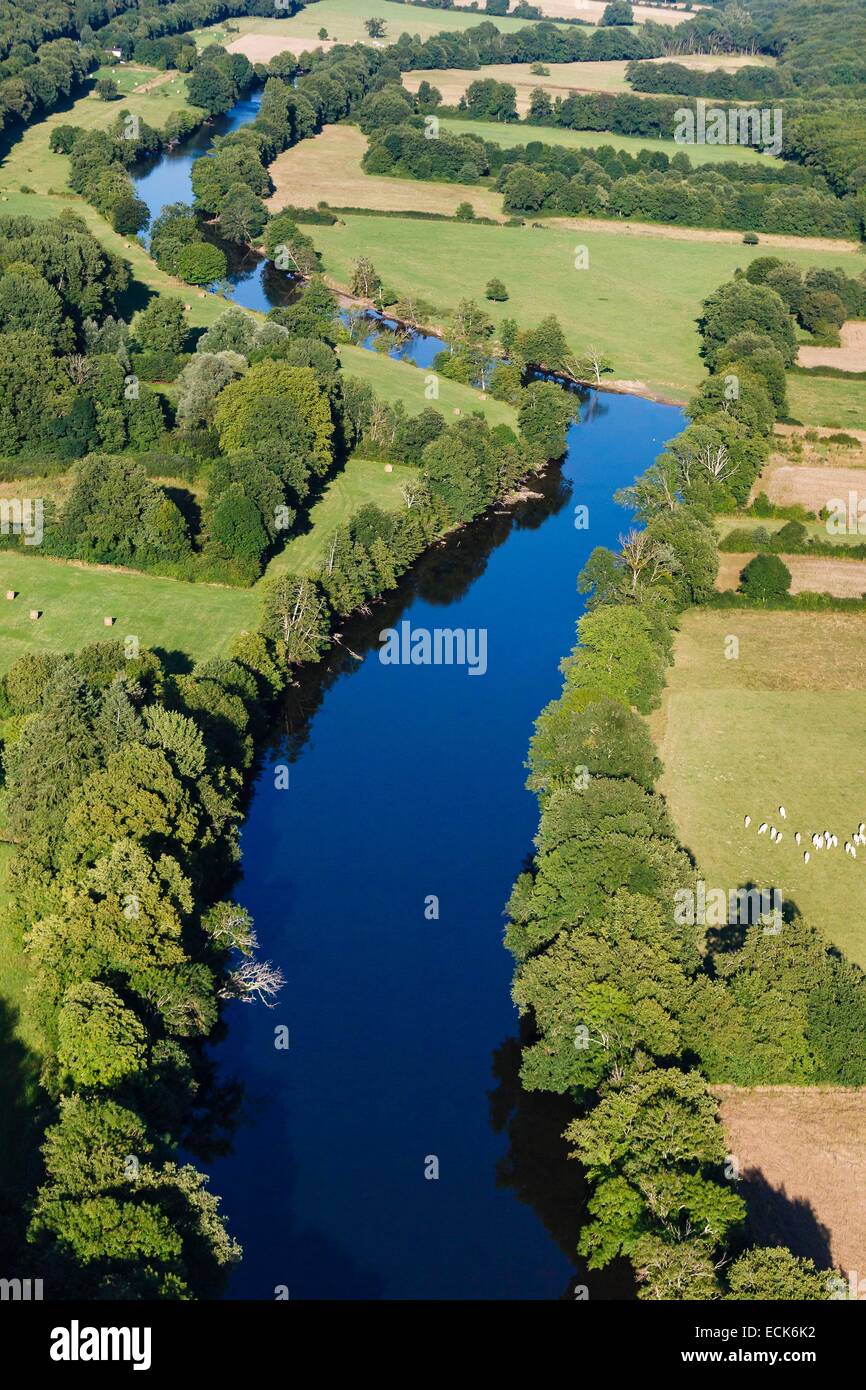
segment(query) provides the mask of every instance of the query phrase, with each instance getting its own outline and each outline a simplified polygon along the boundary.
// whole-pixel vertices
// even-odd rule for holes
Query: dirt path
[[[135,88],[132,95],[139,95],[148,93],[174,79],[178,76],[174,70],[168,70],[159,74],[147,82]]]
[[[626,235],[701,242],[742,243],[744,234],[740,231],[657,225],[619,219],[583,218],[554,218],[545,219],[545,224],[558,225],[574,230],[589,232],[594,230]],[[782,247],[791,249],[825,251],[848,253],[859,252],[860,246],[856,242],[833,238],[799,237],[761,233],[760,246]]]
[[[851,372],[866,372],[866,321],[851,321],[845,322],[840,331],[840,347],[820,347],[804,346],[800,348],[797,361],[799,366],[808,367],[828,366]]]

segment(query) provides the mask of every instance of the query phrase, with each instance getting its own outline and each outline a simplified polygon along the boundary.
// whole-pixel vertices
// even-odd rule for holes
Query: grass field
[[[442,10],[392,3],[387,0],[318,0],[293,16],[285,18],[242,17],[194,31],[193,36],[200,48],[210,42],[219,42],[227,46],[242,37],[260,35],[269,39],[308,39],[310,48],[317,46],[319,29],[326,28],[328,41],[348,44],[371,41],[364,27],[364,21],[371,18],[381,18],[387,23],[384,39],[377,41],[380,45],[396,41],[403,32],[427,39],[440,32],[458,32],[490,21],[502,32],[516,32],[528,24],[525,20],[492,17],[479,13]],[[272,53],[280,52],[279,48],[271,47]]]
[[[271,575],[288,571],[297,574],[312,575],[320,568],[325,556],[328,542],[336,529],[350,521],[352,516],[365,505],[374,504],[384,511],[397,510],[403,506],[403,488],[417,478],[417,469],[393,464],[393,471],[387,474],[384,462],[354,458],[329,485],[310,513],[310,530],[294,538],[270,564],[267,573]]]
[[[791,418],[801,422],[837,429],[866,429],[866,382],[793,373],[787,376],[787,391]]]
[[[382,399],[390,403],[402,400],[409,414],[413,415],[430,405],[447,417],[479,411],[483,412],[491,426],[502,423],[516,429],[516,412],[513,407],[467,386],[439,377],[437,383],[438,397],[431,400],[425,395],[429,374],[414,365],[356,347],[345,345],[338,349],[345,373],[368,382]]]
[[[611,355],[616,378],[642,381],[649,391],[672,400],[684,400],[703,377],[695,320],[704,297],[763,250],[736,244],[619,234],[604,230],[573,231],[560,226],[508,228],[347,215],[344,225],[309,228],[328,272],[340,285],[348,285],[352,261],[367,254],[398,292],[412,291],[436,305],[445,316],[464,296],[483,300],[486,283],[494,274],[503,280],[511,296],[506,303],[486,305],[496,324],[507,316],[529,326],[549,314],[557,314],[571,344],[578,352],[592,343]],[[838,252],[788,251],[788,257],[803,267],[836,265],[847,258]],[[575,247],[581,245],[589,251],[589,270],[575,270]]]
[[[493,121],[462,121],[447,117],[442,122],[442,128],[456,135],[476,135],[508,149],[514,145],[527,145],[532,140],[540,140],[547,145],[561,145],[571,150],[599,149],[602,145],[611,145],[630,154],[637,154],[639,150],[659,150],[664,154],[687,154],[693,164],[718,164],[722,163],[753,164],[757,160],[765,160],[767,156],[747,145],[677,145],[676,140],[655,140],[636,135],[614,135],[608,131],[567,131],[554,125],[522,125],[517,122]]]
[[[866,618],[856,614],[692,611],[685,615],[662,708],[650,722],[665,770],[660,784],[683,842],[694,854],[707,887],[735,888],[750,882],[759,888],[775,888],[847,955],[866,967],[866,854],[852,861],[841,846],[866,815],[866,789],[863,781]],[[807,843],[813,831],[828,829],[839,836],[839,849],[815,851],[808,866],[792,838],[798,829]],[[781,846],[755,831],[763,819],[785,830]],[[725,659],[728,637],[739,638],[739,658]],[[745,813],[753,817],[749,831],[742,826]],[[784,824],[778,816],[779,804],[788,810]]]
[[[608,132],[577,131],[545,126],[529,126],[518,123],[490,122],[444,118],[441,123],[443,128],[455,134],[473,134],[507,148],[535,141],[577,149],[612,146],[632,154],[647,148],[665,153],[672,157],[679,153],[686,153],[694,165],[723,162],[752,163],[768,158],[758,150],[747,146],[731,145],[683,145],[671,140],[616,135]]]
[[[38,556],[26,556],[6,551],[0,553],[0,591],[15,589],[19,595],[14,601],[0,600],[0,673],[26,651],[69,651],[95,641],[138,636],[142,645],[170,652],[184,651],[196,659],[223,653],[235,632],[256,627],[260,600],[253,591],[186,583],[142,574],[75,565]],[[29,619],[29,610],[41,610],[43,615],[37,622]],[[117,619],[110,630],[103,625],[106,615]]]
[[[606,0],[533,0],[545,18],[579,18],[591,24],[598,24],[606,7]],[[662,24],[676,25],[691,17],[690,13],[683,7],[678,8],[633,4],[632,9],[635,26],[650,21]],[[455,0],[456,5],[467,5],[471,0]]]
[[[784,518],[764,518],[733,516],[716,517],[715,524],[716,532],[721,540],[734,529],[750,529],[762,527],[772,534],[786,524]],[[864,537],[829,534],[825,522],[821,521],[803,522],[809,536],[819,542],[832,544],[844,550],[845,547],[864,542]]]

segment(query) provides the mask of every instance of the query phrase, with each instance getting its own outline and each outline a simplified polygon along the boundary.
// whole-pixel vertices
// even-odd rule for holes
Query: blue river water
[[[287,983],[276,1009],[232,1005],[219,1065],[244,1080],[250,1113],[235,1135],[234,1154],[210,1164],[213,1189],[220,1194],[246,1256],[229,1290],[234,1297],[271,1298],[281,1285],[295,1298],[557,1298],[566,1295],[576,1264],[541,1218],[551,1168],[559,1175],[566,1204],[582,1201],[577,1171],[570,1185],[557,1129],[539,1117],[539,1156],[523,1135],[515,1183],[504,1186],[501,1171],[515,1168],[508,1135],[490,1120],[498,1052],[517,1036],[518,1020],[509,996],[511,961],[502,947],[502,908],[531,845],[538,814],[522,767],[535,716],[560,689],[559,660],[571,647],[581,606],[574,579],[594,545],[612,545],[629,520],[611,494],[639,474],[683,424],[678,410],[632,397],[588,393],[563,468],[550,470],[543,501],[526,503],[468,528],[433,557],[371,624],[342,634],[347,652],[288,713],[258,780],[242,837],[243,877],[236,894],[254,916],[263,949],[285,972]],[[383,665],[377,656],[377,633],[407,618],[414,628],[486,628],[488,672],[475,678],[461,667]],[[575,529],[576,504],[589,506],[589,530]],[[439,920],[424,917],[428,894],[439,897]],[[289,1050],[275,1048],[274,1028],[289,1029]],[[289,766],[289,789],[277,789],[274,770]],[[424,1178],[429,1155],[439,1158],[439,1179]]]
[[[571,1297],[575,1280],[603,1299],[631,1296],[622,1270],[589,1276],[574,1255],[585,1193],[560,1137],[570,1108],[557,1097],[523,1094],[517,1082],[519,1021],[510,997],[511,960],[502,947],[503,906],[532,846],[538,807],[524,787],[526,749],[536,715],[560,690],[559,662],[572,646],[582,603],[574,581],[594,546],[614,546],[630,520],[612,495],[642,472],[685,422],[679,409],[628,396],[583,390],[580,422],[569,431],[567,458],[532,487],[538,496],[497,509],[435,548],[371,615],[348,621],[330,661],[305,674],[280,714],[256,784],[242,834],[242,876],[234,894],[254,916],[263,954],[280,966],[287,980],[276,1007],[230,1005],[225,1039],[213,1050],[220,1076],[242,1080],[247,1100],[228,1155],[209,1161],[208,1170],[245,1257],[230,1281],[229,1297],[313,1299],[552,1299]],[[483,629],[487,635],[487,672],[472,677],[465,666],[384,665],[379,658],[380,632],[405,620],[416,628]],[[138,184],[154,207],[189,197],[182,184],[202,144],[165,157]],[[236,286],[239,302],[267,308],[267,280],[262,266]],[[439,342],[416,337],[402,351],[426,367]],[[575,507],[589,507],[589,527],[575,527]],[[288,1029],[289,1048],[275,1046],[281,1028]]]

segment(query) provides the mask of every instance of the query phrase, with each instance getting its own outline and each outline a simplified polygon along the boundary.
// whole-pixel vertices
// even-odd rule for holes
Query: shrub
[[[223,278],[227,270],[227,261],[223,252],[217,247],[205,242],[195,242],[183,248],[177,259],[177,268],[179,276],[190,284],[207,285]]]
[[[757,602],[762,602],[786,596],[790,591],[791,573],[779,557],[773,554],[759,554],[754,557],[741,573],[741,590],[748,598]]]

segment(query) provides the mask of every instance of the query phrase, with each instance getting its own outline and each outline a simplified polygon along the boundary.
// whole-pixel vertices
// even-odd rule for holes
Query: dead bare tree
[[[268,1007],[274,1007],[277,995],[285,983],[284,973],[270,962],[251,960],[245,960],[228,975],[219,993],[219,997],[225,999],[234,998],[246,1002],[262,1002]]]

